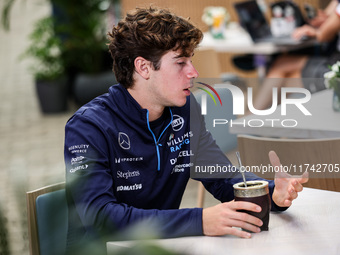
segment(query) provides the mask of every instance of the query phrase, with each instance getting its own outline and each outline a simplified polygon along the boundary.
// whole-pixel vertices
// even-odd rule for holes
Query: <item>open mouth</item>
[[[184,88],[184,92],[188,95],[190,95],[191,91],[190,93],[190,88],[186,88],[185,90]]]

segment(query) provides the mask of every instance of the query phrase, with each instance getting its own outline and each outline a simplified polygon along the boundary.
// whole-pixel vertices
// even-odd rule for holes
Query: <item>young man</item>
[[[178,209],[187,183],[190,177],[190,165],[217,164],[231,165],[229,161],[220,150],[209,132],[207,132],[198,105],[190,95],[190,89],[198,74],[191,62],[194,50],[202,39],[202,32],[186,20],[165,10],[151,8],[137,10],[127,15],[111,32],[109,48],[113,59],[113,69],[119,84],[111,87],[108,93],[95,99],[78,110],[66,125],[65,152],[67,195],[69,210],[68,251],[74,254],[87,244],[99,241],[105,251],[105,242],[113,238],[113,234],[119,233],[142,220],[157,221],[161,237],[171,237],[191,235],[221,235],[230,234],[246,238],[251,237],[250,233],[232,227],[238,227],[259,233],[262,222],[257,218],[237,210],[261,211],[257,205],[246,202],[234,202],[232,185],[240,180],[231,174],[223,179],[207,179],[201,180],[206,188],[223,203],[210,208]],[[272,209],[277,210],[284,210],[302,189],[302,184],[306,179],[276,179],[276,186],[270,181],[270,192],[273,200]],[[280,166],[278,159],[274,154],[271,156],[274,166]],[[190,127],[190,118],[196,120]]]

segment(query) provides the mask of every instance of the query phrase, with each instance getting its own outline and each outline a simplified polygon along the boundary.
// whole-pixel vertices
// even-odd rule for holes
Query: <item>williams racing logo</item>
[[[175,152],[181,150],[182,146],[185,145],[190,144],[190,139],[193,135],[192,131],[190,131],[181,136],[176,138],[171,134],[167,143],[168,147],[170,147],[170,152]]]

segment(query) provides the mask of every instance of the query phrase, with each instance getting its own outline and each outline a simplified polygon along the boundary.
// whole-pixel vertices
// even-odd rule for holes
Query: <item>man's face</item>
[[[192,64],[191,59],[193,57],[186,57],[180,56],[180,51],[170,51],[161,58],[160,69],[156,71],[153,69],[150,77],[151,85],[149,88],[150,90],[150,95],[153,98],[154,102],[160,106],[175,106],[182,107],[186,102],[186,97],[191,94],[189,90],[193,83],[193,79],[198,77],[198,73]]]

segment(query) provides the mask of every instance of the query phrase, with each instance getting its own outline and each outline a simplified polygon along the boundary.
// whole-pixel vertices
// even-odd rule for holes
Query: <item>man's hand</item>
[[[203,224],[203,234],[210,236],[217,236],[231,234],[240,237],[246,238],[250,238],[252,234],[233,227],[236,227],[246,229],[252,232],[260,232],[260,228],[257,226],[262,226],[262,222],[260,219],[248,214],[244,212],[239,212],[236,210],[246,210],[256,212],[261,212],[261,207],[253,203],[240,201],[232,201],[219,204],[215,206],[203,209],[203,214],[202,218]]]
[[[298,197],[298,192],[301,192],[303,188],[302,184],[308,182],[308,172],[306,172],[301,176],[294,177],[287,173],[280,171],[275,173],[275,186],[272,198],[276,205],[283,207],[289,207],[292,203],[292,201]],[[273,167],[277,169],[277,168],[282,169],[280,161],[277,155],[274,151],[269,151],[269,157],[270,161]]]

